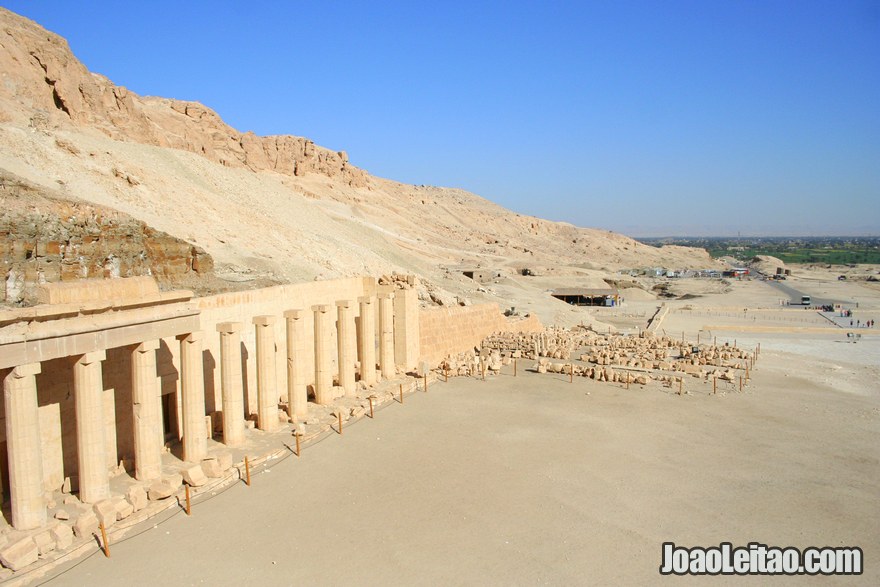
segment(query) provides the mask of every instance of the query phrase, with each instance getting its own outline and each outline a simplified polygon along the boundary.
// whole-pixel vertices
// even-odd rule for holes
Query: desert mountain
[[[521,215],[460,189],[407,185],[373,176],[351,164],[345,152],[325,149],[304,138],[285,135],[261,137],[229,127],[213,110],[194,102],[139,96],[86,69],[73,55],[64,39],[7,10],[0,9],[0,166],[5,213],[0,230],[0,255],[5,264],[6,280],[23,292],[31,280],[107,276],[107,246],[92,246],[95,258],[86,258],[77,222],[70,222],[72,208],[132,229],[103,232],[99,220],[88,225],[92,242],[131,235],[148,256],[143,263],[111,262],[112,275],[155,274],[166,287],[184,286],[209,291],[340,276],[416,272],[428,281],[437,298],[451,304],[447,290],[459,296],[511,301],[511,292],[523,286],[517,272],[527,267],[539,275],[578,277],[592,285],[622,267],[705,267],[714,264],[704,251],[675,247],[651,248],[621,235]],[[460,275],[460,266],[481,266],[512,280],[506,288],[484,288]],[[147,247],[153,235],[173,249],[178,271],[163,271],[161,246]],[[40,242],[58,243],[58,256],[49,260],[40,254]],[[77,264],[77,270],[33,268],[40,263]],[[5,302],[22,302],[18,292]]]

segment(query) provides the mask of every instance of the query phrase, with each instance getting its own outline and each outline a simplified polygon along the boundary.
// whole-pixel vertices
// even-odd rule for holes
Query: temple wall
[[[424,310],[419,311],[420,335],[420,360],[427,361],[432,367],[448,355],[463,352],[478,346],[483,339],[496,332],[540,332],[543,328],[537,317],[533,315],[525,319],[509,319],[502,314],[497,303]]]

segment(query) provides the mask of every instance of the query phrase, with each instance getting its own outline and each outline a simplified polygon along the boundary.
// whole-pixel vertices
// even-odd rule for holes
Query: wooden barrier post
[[[402,405],[403,403],[403,395],[402,384],[399,384],[399,400]]]
[[[185,485],[186,512],[187,516],[191,516],[191,498],[190,489],[189,485]]]
[[[570,383],[573,383],[573,364],[574,363],[570,364],[570,373],[569,371],[570,377]]]
[[[481,356],[480,360],[482,377],[482,380],[485,381],[485,377],[486,371],[485,363],[482,356]]]
[[[301,456],[301,435],[298,430],[294,434],[295,438],[296,448],[296,456],[299,457]]]
[[[741,393],[742,389],[743,383],[743,378],[741,374],[739,377],[739,390]]]
[[[369,400],[370,410],[370,418],[373,419],[374,417],[373,401],[374,399],[372,395],[367,399]]]
[[[513,374],[515,378],[517,375],[517,360],[518,359],[514,358],[514,372]]]
[[[716,394],[717,392],[717,377],[714,377],[713,375],[713,394]]]
[[[337,411],[338,421],[338,433],[341,435],[343,433],[342,426],[342,413],[341,411]]]
[[[749,367],[748,363],[746,364],[745,373],[746,380],[748,383],[749,377]]]
[[[448,382],[448,367],[444,367],[444,382]]]
[[[629,389],[630,381],[630,377],[629,373],[627,373],[626,378],[626,387],[627,391]]]
[[[249,486],[251,485],[251,477],[250,473],[249,460],[247,456],[245,456],[245,461],[244,459],[245,464],[246,474],[246,485]]]
[[[428,383],[427,376],[425,373],[424,378],[424,392],[427,393],[428,389]]]
[[[108,540],[104,523],[103,524],[103,520],[99,525],[102,537],[102,549],[105,555],[105,557],[110,558],[110,553]]]
[[[700,334],[698,331],[697,338],[697,345],[699,345],[700,341]]]
[[[679,379],[679,390],[678,395],[682,395],[683,389],[683,377],[682,377],[680,378]]]

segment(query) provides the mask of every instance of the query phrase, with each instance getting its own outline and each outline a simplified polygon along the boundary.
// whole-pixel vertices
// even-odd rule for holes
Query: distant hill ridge
[[[36,123],[53,125],[69,123],[101,131],[111,138],[185,150],[202,155],[212,161],[228,166],[249,168],[255,171],[270,170],[289,175],[301,175],[312,172],[340,179],[352,186],[366,186],[368,175],[350,164],[346,154],[325,149],[304,138],[286,135],[259,137],[252,133],[241,133],[224,123],[214,111],[199,103],[154,97],[142,97],[114,84],[104,76],[90,72],[73,55],[66,40],[7,10],[0,8],[0,19],[4,33],[0,43],[4,50],[0,55],[0,70],[16,73],[11,82],[0,85],[0,98],[12,106],[18,105],[19,115],[40,117],[44,112],[48,119]]]
[[[496,268],[509,276],[527,267],[559,275],[641,266],[704,267],[713,265],[705,251],[680,247],[650,247],[614,233],[520,215],[463,190],[402,184],[373,176],[349,163],[347,154],[322,148],[306,138],[284,135],[263,137],[237,131],[223,122],[216,113],[199,103],[137,95],[86,69],[72,54],[65,40],[25,18],[0,7],[0,153],[0,169],[10,180],[46,197],[27,204],[33,209],[50,201],[80,202],[121,213],[183,243],[179,246],[213,260],[216,277],[232,288],[395,271],[413,272],[453,292],[492,298],[492,291],[473,292],[472,284],[447,268],[464,264]],[[82,267],[107,267],[107,259],[84,259]],[[52,270],[42,275],[75,275]],[[149,264],[130,263],[131,271]],[[57,214],[70,208],[59,204]],[[602,208],[596,203],[598,224]],[[174,287],[175,276],[164,286]]]

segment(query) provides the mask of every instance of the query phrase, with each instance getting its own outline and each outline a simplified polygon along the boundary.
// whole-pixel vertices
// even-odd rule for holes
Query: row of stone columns
[[[40,362],[17,366],[4,379],[4,393],[12,523],[16,529],[25,530],[40,527],[46,523],[46,509],[43,501],[41,444],[36,377],[41,371]],[[76,429],[79,496],[84,503],[95,503],[110,497],[102,365],[107,353],[102,350],[76,356],[73,365],[73,380]],[[136,475],[139,480],[157,479],[162,473],[161,459],[164,436],[162,425],[161,396],[156,367],[156,352],[159,347],[159,340],[150,340],[131,348],[133,429]],[[207,452],[202,354],[202,332],[196,332],[180,337],[181,381],[184,459],[194,461],[204,458]]]
[[[368,385],[376,383],[376,369],[374,297],[366,296],[358,299],[361,324],[356,336],[352,300],[336,301],[336,314],[338,382],[347,396],[356,394],[355,363],[360,358],[360,379]],[[225,322],[217,325],[220,338],[221,387],[223,411],[223,442],[230,446],[240,445],[244,438],[244,407],[240,350],[242,322]],[[253,319],[256,331],[258,428],[270,432],[277,428],[277,391],[275,387],[275,361],[274,316],[258,316]],[[298,421],[307,417],[307,378],[305,356],[308,348],[304,324],[305,310],[292,309],[285,312],[287,352],[287,387],[291,418]],[[333,374],[331,340],[331,305],[312,305],[313,321],[314,391],[316,404],[329,404],[332,400]],[[390,377],[396,372],[394,364],[392,294],[379,294],[380,330],[380,366],[383,376]]]
[[[4,389],[13,526],[19,530],[43,526],[47,519],[43,501],[41,444],[36,378],[42,368],[39,362],[15,367],[4,379]],[[340,384],[347,396],[356,394],[355,363],[360,359],[360,379],[369,386],[376,382],[376,335],[379,340],[378,366],[383,377],[390,378],[396,374],[393,293],[378,294],[378,329],[375,323],[374,297],[358,297],[360,324],[356,331],[351,300],[336,301],[337,357]],[[73,368],[79,490],[81,501],[91,504],[109,498],[109,477],[104,414],[102,363],[106,357],[104,350],[76,356]],[[136,479],[152,480],[161,476],[164,435],[156,354],[161,342],[151,339],[131,348],[133,429]],[[202,331],[179,336],[183,459],[196,463],[207,456],[208,429],[206,423]],[[220,367],[223,419],[223,442],[232,447],[243,444],[245,436],[245,410],[242,381],[241,322],[226,322],[216,325],[220,336]],[[258,426],[270,432],[278,427],[274,328],[276,317],[259,315],[253,319],[256,332]],[[307,417],[307,392],[305,310],[293,309],[285,312],[287,347],[287,382],[291,418],[298,421]],[[316,404],[331,403],[333,380],[330,305],[316,305],[311,308],[313,315],[314,390]]]

